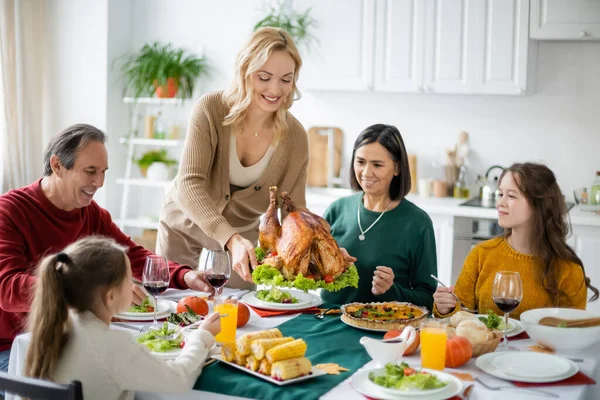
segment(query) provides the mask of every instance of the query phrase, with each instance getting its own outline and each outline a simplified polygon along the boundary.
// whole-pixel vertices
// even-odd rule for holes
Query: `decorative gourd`
[[[455,368],[459,367],[467,363],[471,359],[472,355],[472,346],[466,338],[457,336],[447,340],[446,349],[445,367]]]
[[[244,303],[238,302],[237,323],[237,328],[245,326],[248,322],[250,318],[250,312],[248,308]]]

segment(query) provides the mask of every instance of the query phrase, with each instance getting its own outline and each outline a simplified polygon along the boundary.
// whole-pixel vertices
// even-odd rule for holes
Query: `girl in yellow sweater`
[[[582,261],[565,241],[569,231],[568,214],[564,198],[552,171],[544,165],[531,163],[513,164],[500,177],[499,185],[501,196],[497,204],[499,225],[505,229],[505,235],[479,244],[468,255],[455,286],[448,289],[439,287],[434,295],[434,316],[443,317],[456,313],[460,307],[450,292],[454,291],[466,307],[485,313],[490,309],[500,315],[504,314],[494,305],[492,298],[492,286],[497,271],[519,271],[523,286],[523,300],[511,314],[512,318],[519,318],[522,313],[530,309],[550,307],[586,308],[588,287],[594,294],[590,301],[597,300],[599,292],[586,276]]]

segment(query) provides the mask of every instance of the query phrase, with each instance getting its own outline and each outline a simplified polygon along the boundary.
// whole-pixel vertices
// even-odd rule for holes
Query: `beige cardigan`
[[[223,248],[231,236],[257,223],[258,219],[267,210],[269,203],[269,186],[277,186],[280,191],[288,191],[292,199],[300,206],[306,206],[305,193],[308,159],[308,142],[306,132],[300,123],[289,113],[287,118],[288,132],[278,145],[268,166],[255,184],[230,194],[229,165],[231,126],[223,126],[223,122],[230,108],[223,102],[223,91],[215,91],[202,96],[195,105],[192,111],[178,174],[170,193],[173,200],[180,210],[207,235],[219,242]]]

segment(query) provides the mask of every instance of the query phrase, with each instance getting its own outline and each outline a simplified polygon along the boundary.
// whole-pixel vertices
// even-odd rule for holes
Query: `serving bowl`
[[[567,319],[574,319],[598,317],[599,315],[590,311],[564,308],[543,308],[530,310],[521,314],[520,319],[528,335],[538,344],[554,350],[563,350],[568,351],[585,349],[591,347],[600,342],[600,326],[579,328],[570,327],[564,328],[545,326],[538,323],[541,318],[550,316]]]

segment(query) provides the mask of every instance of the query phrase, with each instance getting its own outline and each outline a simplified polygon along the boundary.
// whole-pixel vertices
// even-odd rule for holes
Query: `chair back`
[[[60,384],[49,381],[20,376],[10,375],[4,372],[0,372],[0,390],[34,400],[83,400],[82,386],[80,381],[73,381],[68,384]]]

